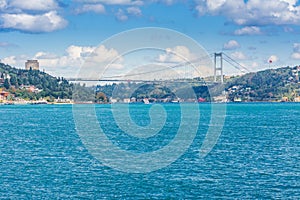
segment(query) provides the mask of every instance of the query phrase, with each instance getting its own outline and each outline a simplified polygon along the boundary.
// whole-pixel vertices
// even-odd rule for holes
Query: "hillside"
[[[300,68],[296,67],[286,67],[282,68],[261,71],[254,73],[249,73],[242,76],[234,77],[225,80],[225,89],[228,101],[282,101],[280,100],[289,101],[296,101],[300,94],[299,85],[299,74]],[[134,100],[141,101],[145,98],[149,98],[153,101],[160,102],[171,101],[176,100],[178,96],[185,101],[192,101],[192,97],[186,92],[188,91],[184,84],[172,83],[169,87],[165,85],[152,83],[143,84],[139,83],[121,83],[112,85],[98,86],[96,90],[104,94],[106,100],[112,97],[117,101],[121,101],[125,99],[133,98]],[[197,97],[198,98],[207,101],[211,101],[211,95],[215,97],[221,94],[223,87],[217,84],[211,85],[209,87],[194,83],[192,87]],[[134,92],[132,94],[132,88],[136,88]],[[171,91],[169,88],[175,88]]]
[[[124,83],[92,87],[89,88],[78,84],[72,84],[62,77],[54,77],[44,72],[36,70],[29,70],[17,69],[5,64],[0,63],[0,91],[4,91],[11,95],[5,98],[13,100],[16,99],[35,100],[44,99],[51,102],[55,99],[70,99],[75,98],[74,100],[84,101],[109,102],[114,96],[118,98],[113,100],[122,102],[131,98],[135,99],[135,101],[141,101],[145,98],[158,102],[168,102],[176,100],[178,96],[183,101],[193,101],[193,96],[188,91],[185,85],[181,83],[175,83],[164,85],[156,83]],[[299,75],[300,67],[296,67],[286,67],[261,71],[254,73],[249,73],[242,76],[234,77],[226,79],[225,85],[228,101],[299,101],[300,91]],[[221,92],[220,88],[218,84],[208,87],[199,83],[194,83],[192,87],[197,97],[202,100],[209,101],[211,100],[209,92],[214,92],[216,94]],[[77,90],[73,90],[75,85]],[[170,88],[174,88],[172,91]]]
[[[226,90],[228,93],[228,97],[230,101],[234,101],[234,99],[239,99],[243,101],[271,101],[282,100],[283,97],[288,101],[294,101],[299,95],[299,90],[300,86],[299,79],[299,75],[300,67],[296,66],[294,67],[285,67],[276,69],[272,69],[246,74],[242,76],[229,79],[226,84]]]
[[[8,65],[0,63],[0,88],[2,88],[9,92],[15,98],[19,98],[31,100],[36,100],[42,98],[47,98],[48,100],[53,99],[59,98],[63,99],[72,97],[72,89],[73,85],[63,78],[58,77],[58,78],[52,76],[44,72],[36,70],[26,70],[14,68]]]

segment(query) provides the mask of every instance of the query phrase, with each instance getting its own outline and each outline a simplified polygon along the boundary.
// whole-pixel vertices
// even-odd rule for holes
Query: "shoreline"
[[[201,104],[258,104],[256,103],[264,104],[268,103],[269,104],[300,104],[300,102],[296,102],[288,101],[290,102],[278,101],[254,101],[248,102],[244,101],[246,102],[180,102],[176,103],[168,102],[160,102],[147,104],[141,103],[125,103],[121,102],[115,103],[98,103],[78,102],[63,103],[43,102],[18,102],[6,102],[0,103],[1,106],[18,105],[104,105],[119,104],[123,104],[140,105],[144,105],[163,104],[196,104],[194,103]]]

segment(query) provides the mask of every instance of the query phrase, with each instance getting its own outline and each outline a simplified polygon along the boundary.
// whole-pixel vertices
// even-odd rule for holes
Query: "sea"
[[[300,104],[294,103],[232,103],[216,105],[227,109],[224,115],[214,115],[213,104],[205,103],[201,104],[128,104],[117,107],[110,105],[82,105],[78,109],[71,105],[0,105],[0,199],[300,199]],[[205,140],[209,140],[209,151],[200,153]],[[215,133],[209,136],[209,128],[218,126]],[[220,123],[213,122],[215,117],[220,118]],[[199,109],[198,117],[195,107]]]

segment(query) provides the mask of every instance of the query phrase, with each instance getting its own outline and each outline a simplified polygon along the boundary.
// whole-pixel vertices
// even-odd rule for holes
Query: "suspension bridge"
[[[183,82],[194,82],[206,84],[223,83],[224,81],[224,62],[225,62],[240,72],[245,73],[250,72],[246,67],[223,52],[218,53],[213,53],[203,57],[195,59],[196,60],[182,62],[178,64],[166,66],[147,66],[141,70],[136,70],[130,73],[123,75],[118,75],[104,76],[98,79],[92,78],[70,78],[66,80],[73,82],[168,82],[174,82],[178,83]],[[208,78],[200,77],[195,67],[195,64],[203,62],[206,59],[213,60],[213,70],[212,74]]]

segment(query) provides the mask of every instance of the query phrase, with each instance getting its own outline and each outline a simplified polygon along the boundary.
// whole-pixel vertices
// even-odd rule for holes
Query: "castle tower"
[[[33,70],[39,70],[39,64],[38,60],[27,60],[27,62],[25,64],[25,68],[26,70],[30,70],[30,68]]]

